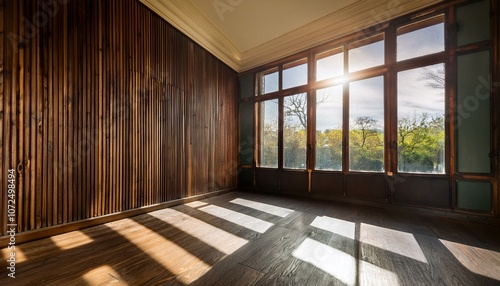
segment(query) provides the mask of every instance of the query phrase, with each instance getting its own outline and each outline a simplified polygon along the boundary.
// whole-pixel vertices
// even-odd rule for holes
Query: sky
[[[411,115],[418,114],[427,113],[432,116],[442,116],[444,113],[444,89],[429,87],[428,84],[434,82],[431,80],[423,80],[421,75],[430,72],[435,72],[439,69],[444,69],[444,64],[438,64],[433,66],[409,70],[398,73],[398,117],[413,116]]]
[[[374,43],[373,43],[350,50],[349,51],[349,72],[353,72],[362,70],[368,68],[378,66],[384,64],[384,41],[379,41]]]
[[[321,102],[317,105],[317,111],[316,109],[317,117],[316,124],[318,130],[335,129],[341,129],[342,125],[342,106],[343,98],[342,93],[343,85],[337,85],[335,86],[318,90],[316,95],[317,100]]]
[[[384,119],[384,84],[383,86],[384,79],[382,76],[371,78],[357,81],[349,83],[350,95],[350,102],[349,115],[351,126],[357,117],[370,117],[376,120],[378,125],[382,130]]]

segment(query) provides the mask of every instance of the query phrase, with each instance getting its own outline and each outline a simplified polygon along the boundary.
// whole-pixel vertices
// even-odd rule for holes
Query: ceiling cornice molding
[[[238,72],[242,72],[330,41],[357,31],[361,32],[365,29],[373,26],[432,5],[445,0],[394,0],[390,1],[370,0],[361,0],[340,10],[247,51],[242,54],[238,49],[192,2],[187,0],[139,0],[182,32],[222,61]]]
[[[183,0],[138,0],[172,25],[222,61],[238,72],[240,68],[241,53],[237,48],[210,20],[193,5],[191,1]]]

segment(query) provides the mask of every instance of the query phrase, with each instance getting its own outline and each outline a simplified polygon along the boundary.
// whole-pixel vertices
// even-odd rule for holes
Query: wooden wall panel
[[[52,1],[52,7],[40,5],[42,1],[0,0],[0,75],[0,152],[1,215],[1,236],[6,232],[7,169],[17,168],[17,215],[18,231],[23,232],[100,216],[182,198],[236,187],[237,153],[237,74],[136,0],[90,0]]]
[[[427,206],[441,208],[451,208],[451,183],[449,178],[431,177],[418,176],[418,177],[407,176],[405,177],[401,176],[394,184],[394,190],[392,196],[394,202],[397,203],[417,205]]]
[[[389,196],[390,192],[390,183],[387,178],[385,174],[355,173],[349,173],[351,174],[346,174],[344,182],[346,196],[373,200],[376,201],[388,201]]]
[[[308,181],[309,175],[307,171],[297,170],[287,170],[281,172],[281,181],[280,185],[281,191],[286,192],[308,193],[309,188]]]
[[[344,196],[344,174],[340,173],[332,172],[312,172],[311,176],[311,192],[314,194],[328,195],[335,196],[340,196],[340,197]]]
[[[0,20],[0,76],[0,145],[0,173],[1,171],[0,180],[0,209],[5,210],[6,208],[6,183],[4,173],[5,175],[7,171],[5,167],[7,165],[5,159],[4,153],[5,146],[4,142],[5,138],[4,133],[4,127],[6,116],[6,111],[4,107],[4,102],[5,98],[4,93],[4,82],[6,77],[5,73],[4,64],[4,38],[5,40],[4,25],[6,15],[4,15],[4,0],[0,0]],[[4,225],[7,217],[7,213],[3,211],[0,215],[1,220]],[[1,231],[3,232],[3,227]]]

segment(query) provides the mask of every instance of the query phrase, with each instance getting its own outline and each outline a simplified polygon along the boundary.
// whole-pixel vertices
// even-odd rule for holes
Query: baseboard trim
[[[15,241],[16,245],[49,237],[98,225],[151,212],[195,201],[228,193],[236,190],[234,187],[229,189],[226,189],[180,199],[170,201],[143,207],[97,217],[63,224],[15,234]],[[2,247],[8,245],[10,239],[9,235],[0,236],[0,244]]]

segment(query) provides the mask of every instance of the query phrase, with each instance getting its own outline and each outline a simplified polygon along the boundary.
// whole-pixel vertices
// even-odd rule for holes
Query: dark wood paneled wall
[[[1,163],[0,168],[2,235],[6,233],[7,205],[7,171],[16,168],[17,220],[19,233],[100,216],[209,192],[236,187],[237,149],[237,74],[136,0],[56,0],[50,1],[0,0],[1,27],[0,56],[1,80],[0,109]]]

